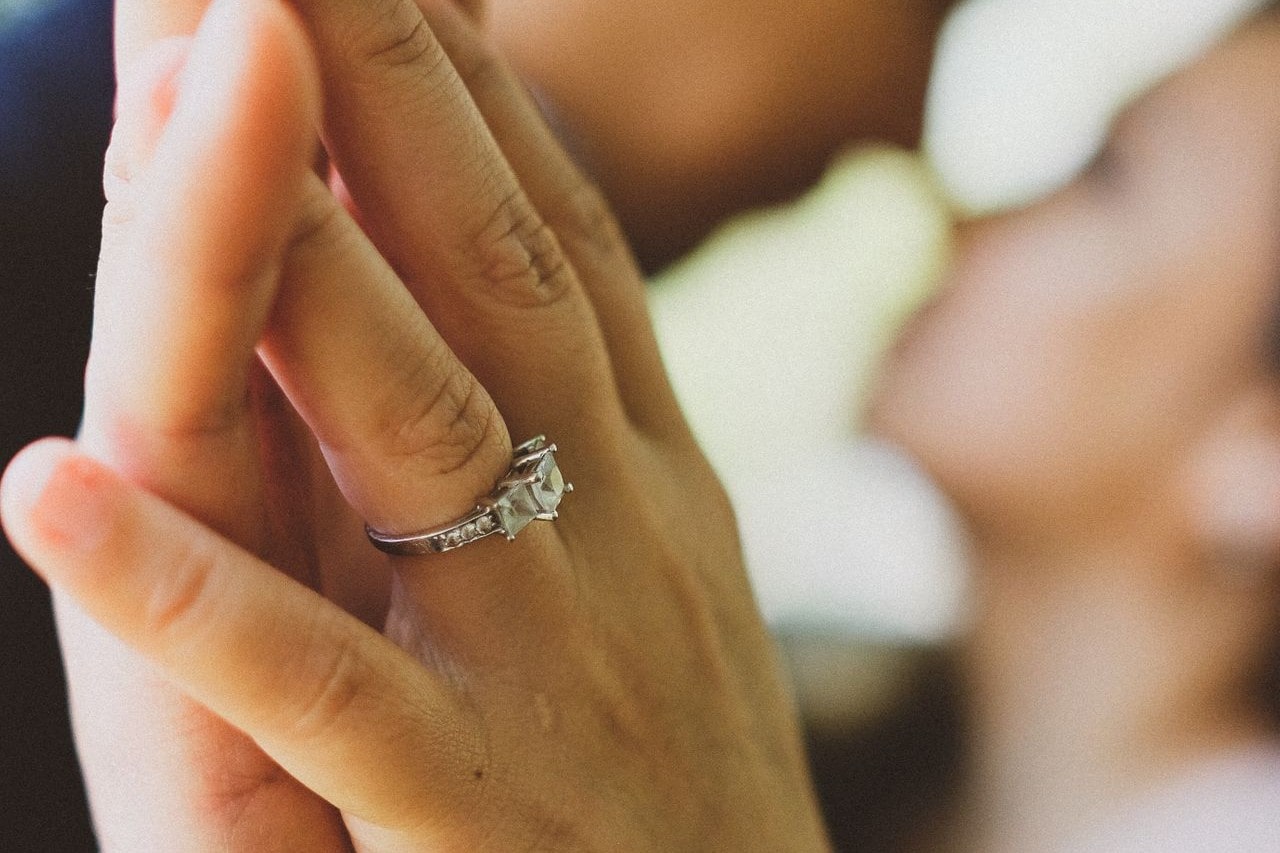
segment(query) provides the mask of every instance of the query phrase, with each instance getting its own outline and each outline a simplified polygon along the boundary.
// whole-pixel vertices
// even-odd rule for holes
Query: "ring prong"
[[[558,447],[547,442],[544,435],[516,447],[511,466],[489,494],[478,499],[473,512],[450,524],[424,532],[405,535],[384,534],[366,525],[366,533],[374,546],[389,554],[407,556],[447,552],[500,532],[511,542],[517,538],[507,525],[521,529],[533,520],[554,520],[559,518],[559,511],[535,512],[549,504],[557,504],[564,493],[574,492],[574,485],[564,482],[553,455]],[[555,494],[557,488],[561,489],[560,495]]]

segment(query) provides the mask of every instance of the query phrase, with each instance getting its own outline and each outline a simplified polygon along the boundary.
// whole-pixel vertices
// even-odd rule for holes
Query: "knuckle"
[[[158,398],[145,392],[135,394],[122,376],[91,376],[92,387],[87,391],[95,405],[92,413],[86,408],[85,423],[91,421],[108,446],[121,455],[143,458],[184,459],[225,438],[243,425],[245,417],[251,406],[250,390],[213,400],[196,400],[167,395]]]
[[[523,192],[517,189],[500,202],[489,219],[477,232],[471,243],[474,264],[492,292],[486,295],[518,307],[531,307],[556,303],[570,291],[576,279],[554,230],[535,210]]]
[[[204,812],[215,816],[216,820],[224,826],[227,838],[251,837],[260,832],[261,809],[273,807],[280,793],[286,792],[297,782],[274,761],[265,760],[247,766],[230,764],[212,769],[205,777],[205,789],[200,796],[199,807]]]
[[[580,176],[563,194],[557,205],[557,230],[564,241],[598,259],[610,259],[620,255],[630,256],[624,233],[603,192],[596,184]]]
[[[385,13],[369,16],[370,20],[376,22],[357,42],[360,46],[360,58],[366,66],[376,69],[422,68],[428,70],[438,67],[447,61],[447,57],[416,5],[408,0],[393,0]]]
[[[126,146],[117,139],[113,140],[105,155],[105,167],[103,175],[103,191],[106,204],[103,215],[104,230],[121,230],[136,220],[137,198],[136,176],[132,159],[122,149]]]
[[[305,194],[299,207],[286,257],[295,253],[305,253],[313,249],[331,248],[334,244],[342,241],[342,222],[344,211],[334,195],[318,184]]]
[[[388,452],[393,459],[411,458],[429,468],[432,475],[447,475],[472,467],[477,461],[485,461],[497,442],[497,412],[494,403],[475,378],[462,367],[455,365],[438,377],[435,393],[409,396],[418,401],[413,408],[393,420],[388,431]]]
[[[172,557],[164,581],[155,586],[144,599],[141,628],[151,642],[180,644],[197,632],[199,624],[211,611],[211,584],[220,562],[216,551],[205,541],[184,542]]]
[[[333,637],[318,631],[305,648],[305,662],[301,670],[306,680],[305,687],[290,705],[285,722],[294,738],[305,742],[323,740],[325,735],[346,719],[368,690],[367,677],[368,671],[353,641],[349,639],[335,641]]]
[[[136,207],[128,193],[119,189],[107,189],[106,200],[102,216],[102,245],[104,250],[111,246],[123,242],[137,220]]]

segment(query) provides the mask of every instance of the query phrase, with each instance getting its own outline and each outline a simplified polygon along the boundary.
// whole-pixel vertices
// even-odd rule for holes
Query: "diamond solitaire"
[[[511,471],[499,484],[492,495],[481,504],[491,506],[495,512],[500,526],[508,539],[514,539],[515,535],[534,520],[554,520],[557,516],[557,509],[564,495],[572,490],[572,486],[564,481],[555,459],[555,444],[547,445],[543,436],[517,447]]]
[[[555,459],[556,444],[548,444],[543,435],[514,448],[511,467],[488,496],[480,499],[472,512],[448,525],[424,532],[404,535],[388,534],[366,527],[367,534],[374,545],[387,553],[404,556],[435,554],[453,550],[500,532],[510,541],[534,520],[554,520],[564,495],[574,490],[572,485],[565,482]]]

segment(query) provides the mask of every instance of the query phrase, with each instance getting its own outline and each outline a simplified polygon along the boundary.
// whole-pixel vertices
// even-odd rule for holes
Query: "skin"
[[[849,145],[875,140],[913,148],[918,141],[936,33],[953,0],[805,0],[783,4],[753,0],[637,0],[622,5],[608,0],[491,0],[486,20],[496,42],[525,78],[549,98],[577,153],[610,199],[644,267],[654,270],[681,255],[732,212],[789,199],[817,180],[836,154]]]
[[[310,173],[321,83],[297,20],[278,5],[224,3],[194,48],[139,35],[108,185],[112,199],[82,442],[44,442],[18,458],[3,481],[3,520],[17,547],[57,589],[85,767],[105,849],[806,849],[823,845],[777,673],[741,576],[730,519],[668,396],[642,314],[639,281],[606,222],[499,67],[480,65],[467,27],[434,7],[424,31],[406,3],[376,15],[316,1],[298,5],[318,52],[326,88],[325,137],[374,245]],[[1256,28],[1165,88],[1165,119],[1128,119],[1133,155],[1117,193],[1078,185],[1031,211],[973,227],[952,290],[900,350],[874,418],[880,430],[913,448],[969,517],[979,553],[982,607],[970,653],[983,755],[974,803],[981,849],[1035,849],[1073,827],[1010,821],[1009,815],[1097,817],[1101,801],[1226,744],[1263,736],[1240,697],[1239,663],[1274,630],[1271,597],[1223,585],[1205,556],[1224,534],[1243,554],[1274,559],[1276,505],[1261,491],[1255,516],[1217,512],[1251,472],[1278,483],[1275,384],[1261,356],[1274,272],[1276,94],[1244,82],[1275,77],[1275,24]],[[424,565],[371,556],[358,524],[416,530],[458,514],[506,468],[509,427],[552,430],[581,492],[611,494],[508,546],[491,542]],[[174,71],[185,63],[211,85],[174,99]],[[469,94],[439,55],[438,34],[472,83]],[[1112,628],[1080,642],[1078,628],[1102,615]],[[691,504],[711,508],[695,525],[669,514]],[[1140,762],[1109,748],[1138,732]],[[1159,146],[1188,116],[1202,131]],[[1058,710],[1055,698],[1076,703],[1069,733]],[[457,168],[417,177],[433,161]],[[1202,140],[1188,161],[1182,139]]]
[[[1271,13],[1137,102],[1118,121],[1105,152],[1079,181],[1028,209],[966,225],[947,288],[905,334],[887,368],[871,414],[871,429],[912,453],[954,501],[971,531],[977,585],[974,630],[964,650],[977,736],[969,813],[977,850],[1051,849],[1132,806],[1139,794],[1209,755],[1273,737],[1246,695],[1258,660],[1278,632],[1274,567],[1280,564],[1280,395],[1269,338],[1280,297],[1280,93],[1270,82],[1280,70],[1280,21]]]
[[[78,743],[102,850],[263,851],[824,849],[793,713],[744,575],[730,509],[683,423],[662,370],[644,307],[643,283],[605,206],[556,145],[518,82],[449,3],[219,0],[213,6],[121,0],[119,57],[124,81],[106,183],[109,198],[81,437],[37,443],[11,463],[0,490],[4,527],[17,549],[55,589]],[[393,532],[421,531],[467,512],[509,466],[512,441],[545,430],[561,445],[560,464],[577,487],[555,524],[534,524],[511,544],[497,537],[433,558],[387,558],[368,545],[362,523]],[[315,173],[318,127],[341,182],[342,202]]]

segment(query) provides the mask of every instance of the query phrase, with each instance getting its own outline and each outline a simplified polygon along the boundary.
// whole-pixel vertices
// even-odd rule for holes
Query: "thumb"
[[[389,830],[419,829],[435,803],[455,801],[477,782],[474,771],[483,759],[476,737],[452,691],[394,644],[333,604],[81,453],[66,440],[45,440],[28,448],[12,462],[0,486],[0,517],[14,546],[33,568],[109,631],[147,658],[186,693],[247,734],[299,781],[345,812]]]

